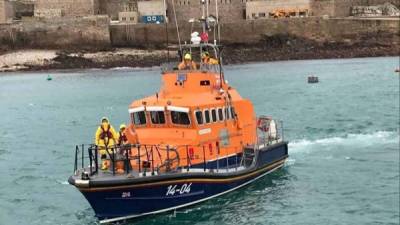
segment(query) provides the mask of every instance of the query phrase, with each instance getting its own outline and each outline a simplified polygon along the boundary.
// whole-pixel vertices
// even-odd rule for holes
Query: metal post
[[[84,144],[82,144],[82,156],[81,160],[82,168],[84,168]]]
[[[77,170],[78,159],[77,156],[78,158],[78,153],[79,149],[78,145],[76,145],[75,156],[74,170],[74,174]]]
[[[206,172],[206,165],[205,152],[205,148],[203,144],[203,160],[204,168],[204,172]]]
[[[220,148],[218,144],[217,149],[217,163],[216,161],[217,167],[217,173],[219,170],[219,158]]]
[[[151,148],[151,155],[152,161],[151,159],[152,167],[152,175],[154,175],[154,158],[153,149],[153,145]]]
[[[238,164],[238,155],[236,147],[235,149],[235,169],[237,172]]]
[[[186,145],[186,149],[187,163],[187,171],[189,172],[190,161],[189,156],[188,149],[188,145]]]
[[[283,121],[280,121],[281,123],[282,137],[282,141],[284,141],[284,134]]]
[[[115,153],[113,148],[112,150],[112,165],[113,175],[115,175]]]
[[[141,162],[140,149],[140,145],[138,145],[137,148],[138,163],[138,171],[140,175],[141,169]]]
[[[92,165],[93,158],[92,149],[90,146],[88,149],[89,160],[90,166],[90,175],[94,174],[93,173],[92,167],[93,163]]]
[[[125,165],[126,169],[125,167],[126,173],[127,174],[129,174],[130,170],[129,172],[129,163],[130,165],[129,160],[129,154],[128,149],[123,150],[125,151],[126,161],[125,160]],[[130,150],[130,145],[129,147],[129,152]]]
[[[98,173],[98,147],[99,146],[95,145],[95,173]]]

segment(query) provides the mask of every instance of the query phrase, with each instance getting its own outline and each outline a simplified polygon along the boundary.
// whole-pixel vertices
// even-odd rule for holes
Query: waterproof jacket
[[[125,134],[126,133],[120,132],[119,131],[118,143],[119,145],[123,145],[127,143],[128,140]]]
[[[95,139],[95,143],[100,149],[100,154],[106,154],[106,152],[104,149],[104,147],[111,147],[116,144],[117,139],[118,141],[118,136],[116,132],[112,126],[108,123],[102,123],[98,128],[96,132]]]
[[[184,60],[178,65],[178,69],[181,70],[196,70],[197,68],[197,66],[195,62],[191,61],[185,62],[185,60]]]
[[[219,63],[219,61],[213,58],[207,57],[209,58],[205,58],[202,60],[204,64],[214,65],[218,65]]]

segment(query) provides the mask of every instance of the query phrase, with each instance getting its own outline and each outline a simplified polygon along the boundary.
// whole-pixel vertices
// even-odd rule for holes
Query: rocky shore
[[[388,35],[386,42],[384,37],[380,36],[379,39],[371,38],[367,40],[334,42],[319,42],[294,36],[282,35],[276,35],[272,37],[266,36],[263,41],[256,44],[248,45],[244,44],[236,45],[229,45],[224,47],[223,54],[225,64],[238,64],[242,63],[284,60],[317,59],[336,58],[368,57],[387,56],[400,56],[400,50],[399,45],[393,45],[393,37]],[[0,52],[0,72],[15,71],[27,71],[61,69],[111,68],[120,67],[146,67],[157,66],[166,61],[168,57],[172,60],[179,60],[176,52],[157,49],[136,49],[124,48],[102,49],[89,49],[83,50],[79,49],[57,50],[19,49],[8,50],[4,45]]]

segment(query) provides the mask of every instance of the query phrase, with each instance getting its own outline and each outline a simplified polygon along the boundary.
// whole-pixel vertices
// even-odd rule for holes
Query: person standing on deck
[[[190,53],[186,53],[182,62],[178,65],[178,69],[181,70],[196,70],[197,68],[196,62],[192,61],[192,57]]]
[[[118,141],[118,145],[124,145],[128,143],[128,140],[125,134],[126,126],[125,124],[121,124],[120,127]]]
[[[204,52],[203,54],[202,52],[202,63],[206,65],[217,65],[219,64],[218,60],[215,59],[210,57],[210,54],[208,52]]]
[[[104,117],[103,117],[101,121],[101,123],[96,132],[95,139],[95,143],[98,147],[102,163],[101,169],[106,171],[109,167],[109,160],[107,159],[107,155],[112,153],[114,145],[116,144],[117,136],[117,134],[114,129],[109,122],[108,118]],[[108,154],[107,152],[108,149]]]

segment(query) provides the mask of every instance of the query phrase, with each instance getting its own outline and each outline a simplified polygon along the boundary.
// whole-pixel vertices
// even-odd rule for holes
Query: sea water
[[[383,58],[289,61],[229,66],[225,68],[226,78],[244,97],[252,100],[258,114],[269,115],[284,121],[285,138],[289,143],[289,158],[284,168],[273,173],[244,188],[189,208],[128,222],[128,224],[219,224],[302,224],[306,225],[313,224],[399,224],[399,74],[393,71],[399,66],[399,57]],[[0,225],[30,224],[75,225],[97,224],[94,213],[82,195],[72,186],[68,185],[67,180],[73,171],[75,144],[92,143],[101,116],[108,116],[115,127],[128,122],[128,106],[132,100],[156,93],[160,85],[160,74],[157,68],[143,70],[125,68],[112,70],[93,70],[61,72],[5,73],[0,76]],[[308,75],[319,76],[319,84],[307,84]],[[45,80],[49,74],[53,77],[52,81]]]

